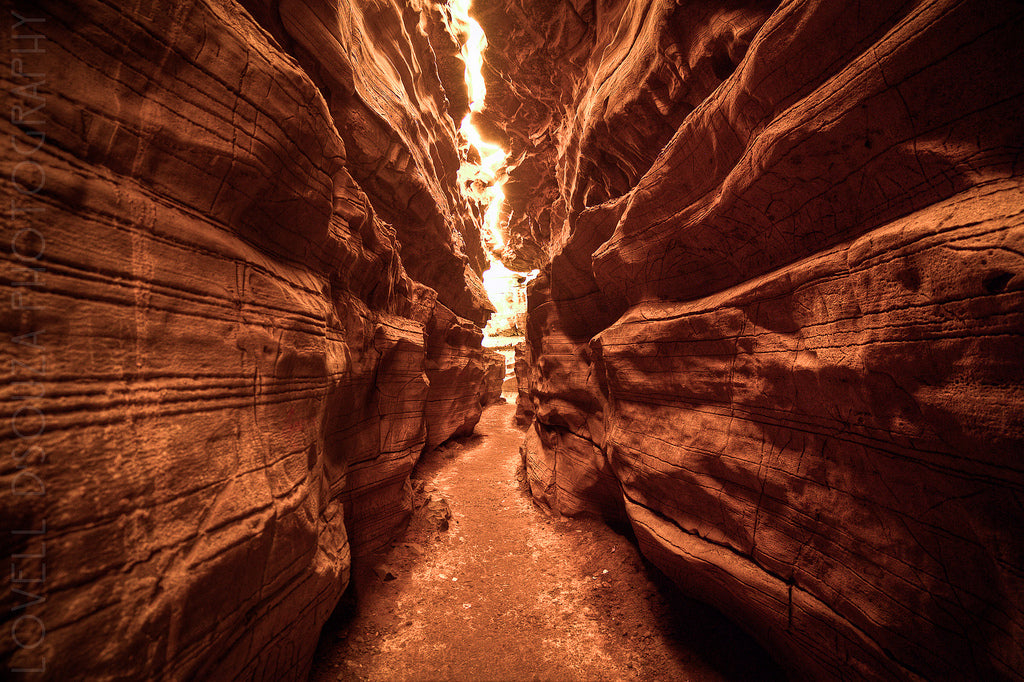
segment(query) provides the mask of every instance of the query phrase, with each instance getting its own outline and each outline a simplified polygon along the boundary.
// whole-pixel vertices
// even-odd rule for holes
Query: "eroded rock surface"
[[[506,362],[505,357],[502,353],[486,348],[483,355],[485,367],[484,387],[480,403],[485,406],[495,402],[501,395],[506,373]]]
[[[1023,10],[1017,2],[830,3],[826,2],[542,2],[513,0],[482,10],[495,98],[482,116],[511,141],[524,193],[510,192],[513,233],[551,256],[550,264],[530,288],[526,391],[536,420],[523,450],[533,494],[561,512],[627,516],[645,554],[692,594],[708,600],[742,623],[797,674],[815,678],[1021,678],[1024,674],[1024,505],[1024,355],[1024,166]]]
[[[513,366],[517,390],[515,422],[520,426],[527,426],[532,422],[534,417],[530,386],[530,354],[529,345],[524,341],[517,343],[514,347],[514,362]]]
[[[4,364],[4,459],[0,469],[5,556],[13,558],[16,582],[2,594],[4,668],[45,669],[44,679],[303,679],[321,626],[347,584],[351,559],[384,544],[409,511],[409,472],[424,447],[471,429],[479,417],[485,368],[479,339],[489,306],[478,280],[483,262],[476,225],[457,189],[455,133],[429,41],[438,7],[399,2],[145,2],[132,7],[87,1],[6,3],[0,68],[11,104],[1,123],[5,148],[0,166],[5,206],[5,267],[17,295],[1,313],[11,362]]]

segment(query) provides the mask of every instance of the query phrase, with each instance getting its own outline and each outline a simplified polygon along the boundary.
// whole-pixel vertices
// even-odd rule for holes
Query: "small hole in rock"
[[[984,278],[983,284],[987,292],[994,294],[1003,292],[1006,288],[1009,282],[1013,277],[1012,273],[1001,271],[994,271]]]
[[[711,65],[714,75],[719,79],[725,81],[735,70],[737,65],[733,62],[728,53],[724,46],[714,51],[711,57]]]
[[[907,289],[914,292],[919,291],[921,282],[920,276],[915,268],[905,268],[896,274],[897,280]]]

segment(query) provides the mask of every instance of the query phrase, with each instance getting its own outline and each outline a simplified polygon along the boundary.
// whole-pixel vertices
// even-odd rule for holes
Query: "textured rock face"
[[[451,112],[435,59],[435,47],[442,56],[447,84],[458,85],[461,98],[465,96],[464,82],[452,83],[452,52],[459,50],[443,28],[442,7],[433,2],[412,0],[367,3],[318,0],[246,0],[242,1],[297,61],[321,91],[345,145],[348,169],[373,202],[375,210],[397,230],[404,265],[411,276],[437,290],[441,301],[456,313],[482,326],[491,307],[479,279],[485,264],[478,223],[456,184],[460,158],[453,143],[453,115],[461,120],[462,110]]]
[[[532,423],[534,417],[530,383],[530,352],[528,343],[522,342],[515,345],[514,350],[514,370],[517,388],[516,411],[515,422],[521,426],[526,426]]]
[[[454,130],[426,36],[435,30],[437,8],[398,3],[247,2],[249,11],[230,1],[182,3],[157,0],[123,11],[105,2],[20,2],[4,13],[2,75],[11,104],[1,123],[5,148],[0,165],[6,218],[4,261],[14,295],[1,313],[10,363],[4,364],[4,459],[0,471],[5,556],[12,562],[12,582],[3,595],[3,666],[45,672],[41,679],[303,679],[322,623],[347,585],[351,557],[379,546],[404,520],[409,507],[408,474],[423,448],[471,428],[480,414],[484,371],[479,329],[489,308],[479,285],[479,239],[455,186]]]
[[[551,254],[551,263],[530,289],[529,378],[524,382],[536,420],[523,454],[535,496],[566,513],[625,514],[646,554],[686,589],[733,615],[794,670],[811,677],[1024,677],[1024,545],[1024,459],[1024,296],[1024,167],[1024,81],[1020,77],[1024,13],[1019,3],[699,2],[536,3],[523,0],[494,7],[481,18],[490,40],[491,77],[519,75],[515,90],[497,84],[486,117],[513,142],[524,178],[539,201],[514,198],[512,229]],[[563,211],[563,223],[543,222]]]
[[[501,353],[491,350],[484,350],[485,371],[484,386],[481,398],[482,405],[488,405],[498,400],[502,392],[502,387],[505,380],[506,366],[505,356]]]

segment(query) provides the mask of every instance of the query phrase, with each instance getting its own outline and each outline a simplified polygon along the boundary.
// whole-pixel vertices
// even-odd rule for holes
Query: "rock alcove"
[[[1,656],[6,675],[55,680],[306,679],[322,628],[346,592],[354,565],[387,547],[408,523],[415,492],[409,476],[423,455],[472,432],[500,392],[505,359],[481,343],[493,306],[482,281],[490,258],[529,276],[516,372],[524,486],[554,516],[605,521],[634,535],[638,551],[679,588],[731,618],[794,679],[1021,679],[1024,675],[1024,72],[1024,6],[1012,0],[855,2],[726,0],[477,0],[471,11],[487,39],[481,62],[486,104],[476,104],[465,83],[466,8],[432,0],[138,0],[134,2],[7,0],[1,33],[5,302],[2,493],[5,557]],[[502,148],[503,166],[469,177],[465,166],[486,160],[485,142]],[[460,123],[472,112],[476,143]]]

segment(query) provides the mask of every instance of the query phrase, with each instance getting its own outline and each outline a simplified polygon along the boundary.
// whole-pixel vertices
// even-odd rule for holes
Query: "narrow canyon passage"
[[[0,679],[107,682],[302,682],[330,680],[764,680],[981,680],[1024,680],[1024,4],[1018,0],[224,0],[2,0],[0,86],[8,104],[0,122],[0,274],[7,292],[0,308]]]
[[[544,515],[523,490],[519,446],[523,435],[514,425],[515,404],[503,403],[486,408],[474,435],[425,457],[414,475],[414,485],[422,490],[411,527],[384,560],[354,579],[359,604],[340,607],[355,614],[351,621],[327,624],[310,677],[311,682],[347,680],[679,680],[782,679],[775,667],[753,641],[709,608],[680,596],[655,570],[644,566],[631,542],[597,521],[561,519]],[[452,512],[447,531],[438,528],[445,502]]]

